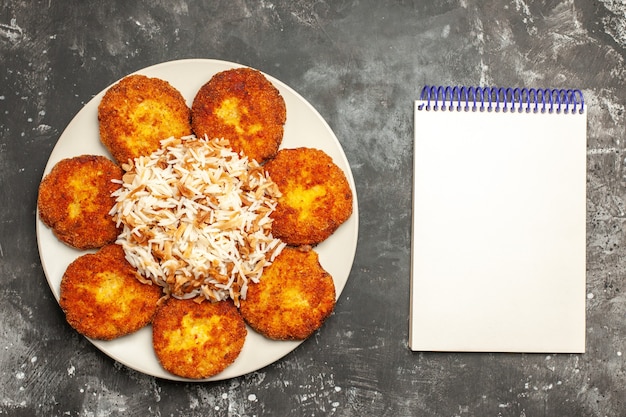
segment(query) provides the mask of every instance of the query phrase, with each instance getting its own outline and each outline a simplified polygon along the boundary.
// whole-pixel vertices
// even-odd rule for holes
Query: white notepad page
[[[416,351],[551,352],[585,352],[586,191],[586,114],[577,114],[418,110],[423,101],[415,102],[415,126],[411,298],[409,347]]]

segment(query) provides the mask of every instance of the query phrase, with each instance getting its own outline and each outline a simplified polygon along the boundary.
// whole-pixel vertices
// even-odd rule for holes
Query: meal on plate
[[[352,213],[352,193],[343,172],[324,151],[307,148],[279,151],[286,117],[285,104],[279,92],[259,71],[243,68],[218,72],[198,91],[191,109],[181,109],[178,90],[162,80],[131,74],[105,92],[98,111],[101,139],[120,166],[103,156],[83,156],[79,158],[109,161],[106,184],[75,186],[76,178],[101,178],[77,164],[58,163],[42,181],[39,194],[39,210],[43,222],[53,229],[48,202],[60,184],[65,195],[57,199],[72,201],[71,212],[84,213],[95,203],[83,195],[101,195],[99,215],[114,229],[113,237],[87,246],[101,250],[80,256],[68,266],[61,283],[60,303],[70,324],[79,332],[91,338],[108,339],[118,337],[151,323],[154,353],[165,370],[179,376],[194,379],[210,378],[232,364],[241,352],[247,333],[246,325],[272,340],[306,340],[333,312],[336,296],[333,278],[320,264],[314,246],[328,238]],[[80,227],[69,228],[70,240],[53,228],[61,241],[77,240],[82,232]]]
[[[122,179],[122,169],[112,161],[104,156],[83,155],[59,161],[40,183],[38,194],[38,206],[39,216],[43,223],[50,227],[59,240],[68,245],[81,250],[98,248],[115,240],[119,232],[113,220],[108,214],[115,201],[111,194],[120,186],[112,181]]]

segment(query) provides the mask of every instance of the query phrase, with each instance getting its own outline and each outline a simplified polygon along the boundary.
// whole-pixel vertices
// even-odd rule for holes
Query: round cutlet
[[[304,340],[320,327],[334,309],[336,297],[333,279],[327,271],[320,265],[317,254],[313,249],[305,250],[301,248],[286,247],[270,266],[266,268],[258,284],[250,284],[245,299],[240,301],[240,312],[246,322],[259,333],[271,339],[280,340]]]
[[[156,356],[165,370],[179,376],[192,379],[201,379],[213,376],[224,370],[239,356],[247,334],[245,324],[237,309],[230,300],[215,302],[198,302],[191,299],[182,300],[170,297],[158,310],[153,320],[153,345]]]
[[[236,68],[215,74],[197,93],[192,104],[192,130],[197,137],[222,138],[228,139],[232,148],[238,153],[243,152],[249,158],[261,163],[275,155],[282,141],[286,114],[286,108],[284,100],[277,89],[261,72],[248,68]]]
[[[107,90],[98,107],[98,116],[101,141],[120,164],[124,164],[137,157],[150,154],[160,148],[160,141],[173,136],[177,138],[191,134],[190,111],[182,94],[165,80],[138,75],[131,75],[124,78]]]
[[[311,148],[298,148],[296,149],[281,149],[274,158],[264,166],[271,178],[277,185],[282,195],[278,200],[276,210],[270,215],[273,219],[272,234],[290,245],[314,245],[325,240],[352,214],[353,202],[352,191],[344,173],[324,151]]]
[[[135,269],[126,261],[123,249],[118,244],[108,244],[95,253],[80,256],[69,265],[61,279],[59,304],[65,313],[68,323],[81,334],[93,339],[110,340],[134,332],[147,325],[151,320],[156,310],[157,303],[162,295],[161,287],[140,282]]]
[[[44,223],[53,230],[58,239],[70,246],[80,249],[98,248],[115,240],[119,231],[109,213],[116,200],[110,194],[121,186],[111,180],[121,180],[123,172],[119,166],[106,157],[97,155],[83,155],[59,161],[43,179],[39,186],[38,201],[39,216]]]

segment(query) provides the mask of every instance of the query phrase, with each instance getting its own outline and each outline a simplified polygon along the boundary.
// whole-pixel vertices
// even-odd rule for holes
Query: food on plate
[[[240,311],[243,318],[253,329],[271,339],[280,340],[304,340],[321,326],[334,309],[336,296],[333,278],[319,263],[318,254],[309,247],[286,247],[276,259],[264,272],[262,279],[259,283],[250,285],[245,300],[241,300]]]
[[[237,153],[242,152],[249,158],[261,163],[275,155],[282,141],[286,114],[286,108],[284,100],[277,89],[261,72],[250,68],[236,68],[217,73],[197,92],[192,105],[192,130],[197,137],[226,138]]]
[[[107,340],[130,334],[151,322],[152,345],[158,361],[167,372],[189,379],[207,379],[223,371],[239,357],[249,328],[272,340],[303,340],[310,336],[332,314],[337,296],[333,277],[323,268],[312,246],[328,238],[352,213],[352,192],[343,172],[324,151],[306,148],[280,150],[286,118],[286,104],[277,88],[261,72],[245,67],[217,73],[196,93],[191,110],[178,90],[162,79],[130,74],[106,91],[98,107],[100,139],[118,164],[102,156],[80,156],[56,165],[40,186],[39,209],[41,218],[61,240],[81,250],[101,248],[95,253],[83,253],[68,266],[61,281],[60,303],[70,325],[89,338]],[[105,239],[94,242],[93,235],[103,236],[93,219],[105,220],[112,231]],[[71,227],[64,224],[78,216]]]
[[[68,266],[61,280],[59,302],[69,324],[80,333],[93,339],[110,340],[134,332],[147,325],[151,320],[156,310],[157,304],[162,295],[160,287],[140,282],[136,277],[137,271],[125,261],[123,249],[115,244],[108,244],[94,253],[88,253],[79,257]]]
[[[43,179],[39,186],[38,197],[38,207],[40,219],[50,228],[60,241],[79,250],[98,248],[117,239],[118,230],[113,220],[108,214],[115,202],[111,194],[120,186],[111,181],[122,179],[122,169],[107,157],[96,155],[82,155],[59,161]]]
[[[245,324],[234,304],[230,300],[215,302],[199,302],[189,299],[183,300],[169,297],[158,309],[153,320],[153,345],[156,356],[164,369],[178,376],[193,379],[207,378],[217,374],[225,369],[239,356],[247,334]]]
[[[191,134],[190,115],[190,110],[180,92],[172,86],[168,82],[158,78],[152,78],[142,75],[131,75],[124,78],[107,90],[98,106],[98,114],[100,137],[101,141],[119,164],[124,164],[136,157],[149,154],[160,148],[160,141],[171,136],[179,137]]]
[[[303,147],[294,149],[281,149],[274,158],[266,164],[265,168],[281,192],[276,209],[271,216],[273,220],[273,235],[291,245],[314,245],[323,241],[335,232],[337,228],[349,218],[352,213],[353,205],[352,191],[344,173],[333,161],[331,157],[321,150]]]
[[[270,216],[275,207],[280,192],[257,161],[242,158],[230,148],[224,139],[210,139],[190,137],[178,139],[172,138],[163,141],[163,148],[151,155],[137,158],[124,175],[121,186],[114,194],[116,201],[110,213],[122,230],[116,242],[123,246],[130,263],[144,276],[165,289],[166,294],[181,298],[204,297],[212,302],[231,298],[237,306],[250,282],[258,281],[265,268],[286,244],[272,236]]]

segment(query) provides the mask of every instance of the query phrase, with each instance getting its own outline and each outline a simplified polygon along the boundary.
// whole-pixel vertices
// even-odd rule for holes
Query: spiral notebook
[[[415,351],[451,351],[576,353],[585,351],[586,187],[586,110],[582,91],[497,88],[426,86],[415,104],[415,116],[411,286],[409,347]]]

